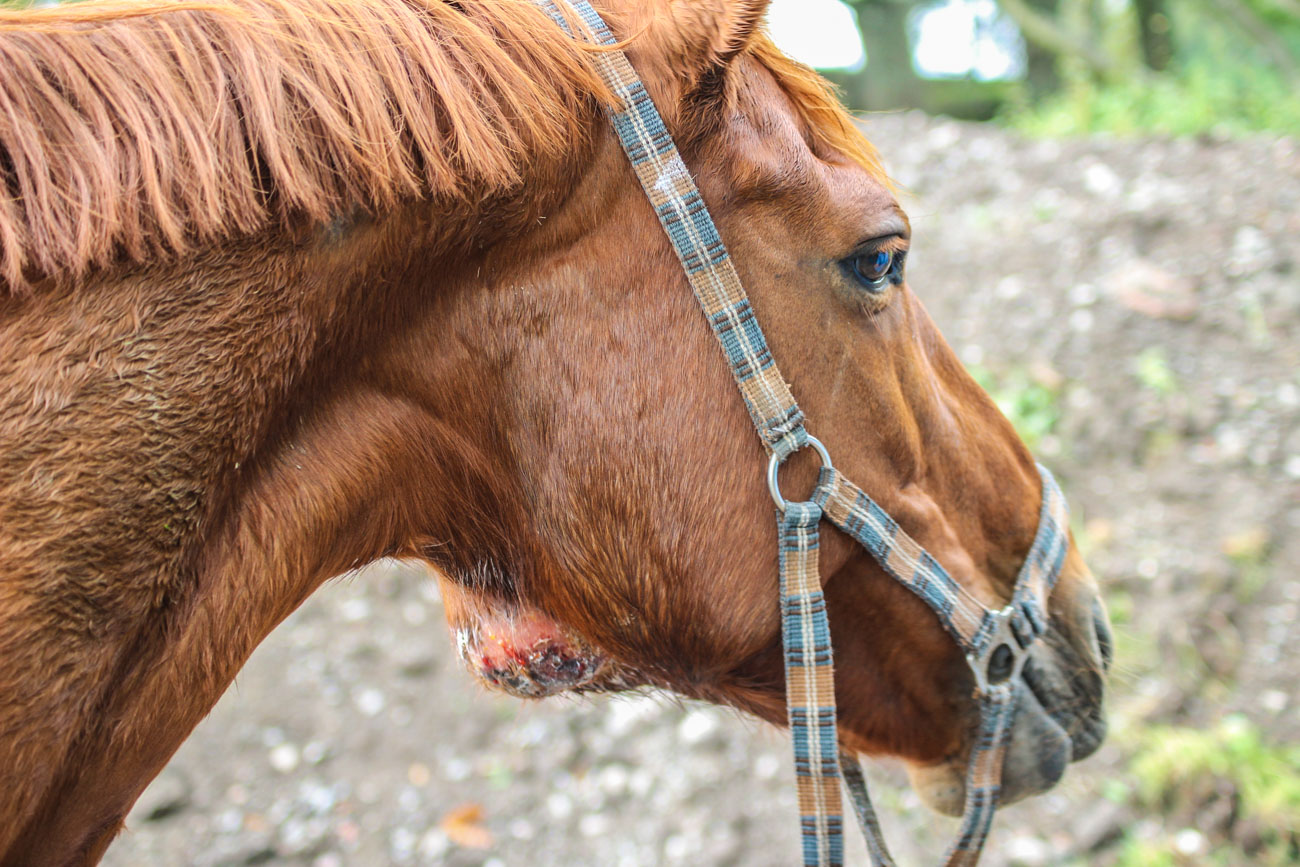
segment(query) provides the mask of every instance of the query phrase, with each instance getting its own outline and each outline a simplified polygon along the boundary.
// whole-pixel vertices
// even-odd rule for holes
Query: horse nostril
[[[1109,671],[1113,658],[1113,642],[1111,630],[1106,614],[1099,600],[1093,600],[1093,621],[1099,649],[1103,670]]]
[[[997,647],[991,655],[986,674],[989,683],[995,685],[1004,682],[1011,676],[1014,663],[1014,656],[1010,648],[1006,643]]]

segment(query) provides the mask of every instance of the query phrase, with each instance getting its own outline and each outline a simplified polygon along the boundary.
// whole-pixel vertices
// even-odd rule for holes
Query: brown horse
[[[607,99],[591,57],[527,0],[133,0],[0,15],[0,500],[0,866],[95,863],[130,806],[272,628],[329,577],[384,555],[423,559],[437,567],[462,651],[482,676],[527,695],[652,684],[784,721],[773,527],[760,447],[686,281],[600,110]],[[600,3],[684,150],[802,407],[841,467],[986,604],[1004,600],[1038,523],[1039,479],[1025,446],[951,353],[901,275],[910,230],[873,153],[819,78],[783,57],[758,30],[764,0]],[[851,750],[903,757],[924,797],[943,811],[959,808],[973,715],[971,674],[929,610],[849,541],[827,531],[821,557],[835,645],[842,738]],[[1099,742],[1106,625],[1089,572],[1073,549],[1051,603],[1052,633],[1033,659],[1004,776],[1008,798],[1045,790]],[[867,288],[859,271],[892,252],[890,279]],[[794,461],[785,489],[811,481],[812,462]]]

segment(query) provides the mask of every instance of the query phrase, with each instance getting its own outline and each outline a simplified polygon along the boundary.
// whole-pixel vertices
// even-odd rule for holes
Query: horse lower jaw
[[[1022,685],[1017,690],[1017,709],[1011,740],[1004,763],[999,804],[1005,805],[1048,791],[1058,783],[1074,756],[1070,735],[1043,708],[1034,692]],[[927,766],[907,766],[909,777],[917,794],[928,807],[942,814],[957,817],[961,816],[965,807],[966,765],[964,759]]]

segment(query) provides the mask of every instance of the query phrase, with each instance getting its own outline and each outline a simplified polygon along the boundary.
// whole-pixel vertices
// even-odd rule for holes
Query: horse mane
[[[531,162],[563,156],[590,132],[593,98],[606,93],[586,52],[531,3],[485,0],[459,3],[415,0],[111,0],[44,10],[0,11],[0,196],[0,280],[18,290],[34,275],[71,279],[123,259],[139,262],[300,219],[326,220],[356,207],[379,212],[409,197],[433,196],[459,203],[519,187]]]
[[[452,207],[518,188],[536,160],[561,159],[590,134],[593,101],[610,98],[584,47],[567,36],[532,3],[503,0],[111,0],[39,10],[0,10],[0,207],[0,282],[19,292],[35,277],[69,280],[120,261],[142,262],[301,220],[324,221],[356,208],[378,213],[412,197],[436,197]],[[883,179],[878,158],[822,77],[782,55],[762,34],[747,49],[778,78],[818,143],[849,156]]]

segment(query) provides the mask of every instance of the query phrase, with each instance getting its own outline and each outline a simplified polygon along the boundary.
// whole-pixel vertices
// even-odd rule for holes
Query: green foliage
[[[1130,768],[1135,784],[1134,799],[1140,808],[1165,815],[1174,828],[1195,828],[1199,814],[1212,799],[1234,798],[1235,826],[1251,826],[1251,863],[1262,865],[1296,864],[1295,845],[1300,832],[1300,746],[1265,743],[1258,728],[1243,716],[1231,715],[1209,730],[1172,726],[1148,726],[1133,730],[1133,755]],[[1170,841],[1131,838],[1125,841],[1118,863],[1127,867],[1153,867],[1191,863],[1170,855]],[[1210,839],[1211,852],[1198,856],[1194,863],[1229,864],[1242,854],[1233,840]],[[1208,836],[1216,829],[1198,828]]]
[[[989,394],[1002,412],[1010,421],[1030,450],[1036,448],[1043,438],[1053,433],[1060,418],[1060,389],[1058,384],[1034,380],[1025,370],[1014,370],[1003,376],[996,376],[989,370],[979,365],[972,365],[967,368],[973,377]]]
[[[1010,117],[1009,124],[1032,135],[1049,137],[1104,132],[1121,134],[1156,133],[1183,135],[1212,131],[1231,134],[1270,131],[1300,135],[1300,95],[1279,73],[1262,66],[1216,67],[1196,59],[1182,70],[1159,76],[1138,77],[1108,86],[1081,81],[1041,105]]]
[[[1206,4],[1171,4],[1175,45],[1174,63],[1166,73],[1155,73],[1142,67],[1135,54],[1131,8],[1123,3],[1105,24],[1104,41],[1111,57],[1128,58],[1119,65],[1122,71],[1109,82],[1103,83],[1065,65],[1065,87],[1034,105],[1021,105],[1003,117],[1011,125],[1033,135],[1058,136],[1103,132],[1119,134],[1157,133],[1186,136],[1210,131],[1232,135],[1263,131],[1300,134],[1300,86],[1296,79],[1300,61],[1300,20],[1281,12],[1265,0],[1242,7],[1257,16],[1268,40],[1266,45],[1212,13]],[[1295,63],[1282,64],[1289,57],[1296,58]]]
[[[1142,386],[1160,396],[1167,396],[1177,391],[1178,387],[1177,380],[1162,349],[1156,345],[1145,350],[1136,357],[1133,368],[1134,375]]]

